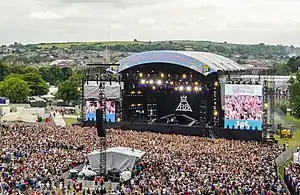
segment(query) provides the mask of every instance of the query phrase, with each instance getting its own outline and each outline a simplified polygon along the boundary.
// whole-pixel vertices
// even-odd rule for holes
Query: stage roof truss
[[[222,72],[243,71],[247,69],[247,66],[240,65],[232,60],[222,56],[216,54],[205,52],[178,51],[151,51],[147,52],[144,52],[132,55],[119,61],[118,60],[119,67],[118,72],[121,72],[133,67],[140,65],[149,64],[163,64],[161,63],[173,64],[185,67],[191,69],[204,75],[208,75],[212,73],[218,72]]]

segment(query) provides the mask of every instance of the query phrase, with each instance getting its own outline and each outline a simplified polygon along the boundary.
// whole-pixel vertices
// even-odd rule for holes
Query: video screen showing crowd
[[[224,124],[225,128],[239,129],[244,130],[242,129],[262,130],[263,103],[263,99],[262,94],[263,89],[262,85],[251,85],[229,84],[225,84],[225,115]]]

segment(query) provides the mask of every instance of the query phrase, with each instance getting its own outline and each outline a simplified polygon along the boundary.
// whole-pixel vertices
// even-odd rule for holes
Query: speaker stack
[[[101,109],[97,109],[96,112],[96,124],[97,132],[99,137],[105,137],[106,135],[106,131],[104,127],[103,118],[104,114],[103,116],[103,110]]]

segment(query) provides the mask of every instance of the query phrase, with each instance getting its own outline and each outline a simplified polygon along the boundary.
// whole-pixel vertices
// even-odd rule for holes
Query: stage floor
[[[217,138],[221,138],[239,140],[251,141],[249,140],[258,141],[262,141],[262,131],[254,130],[238,130],[234,129],[214,128],[206,128],[198,126],[192,127],[183,126],[175,125],[153,124],[141,123],[137,123],[122,122],[118,123],[113,123],[107,126],[109,128],[118,128],[126,130],[147,131],[149,131],[159,133],[174,134],[178,134],[194,136],[198,136],[209,137],[211,133],[212,134],[214,134]]]

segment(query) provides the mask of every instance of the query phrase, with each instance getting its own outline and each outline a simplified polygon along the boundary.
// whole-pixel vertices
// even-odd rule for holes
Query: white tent
[[[118,147],[114,147],[116,148],[110,148],[106,150],[106,169],[109,170],[116,169],[122,172],[125,171],[132,171],[133,168],[136,161],[142,157],[145,153],[144,151],[134,149],[130,148]],[[93,170],[98,170],[100,165],[100,151],[94,151],[87,155],[91,166]]]
[[[37,122],[37,117],[23,110],[19,111],[21,112],[14,112],[5,114],[1,119],[3,121],[14,121],[27,122],[32,123]]]

